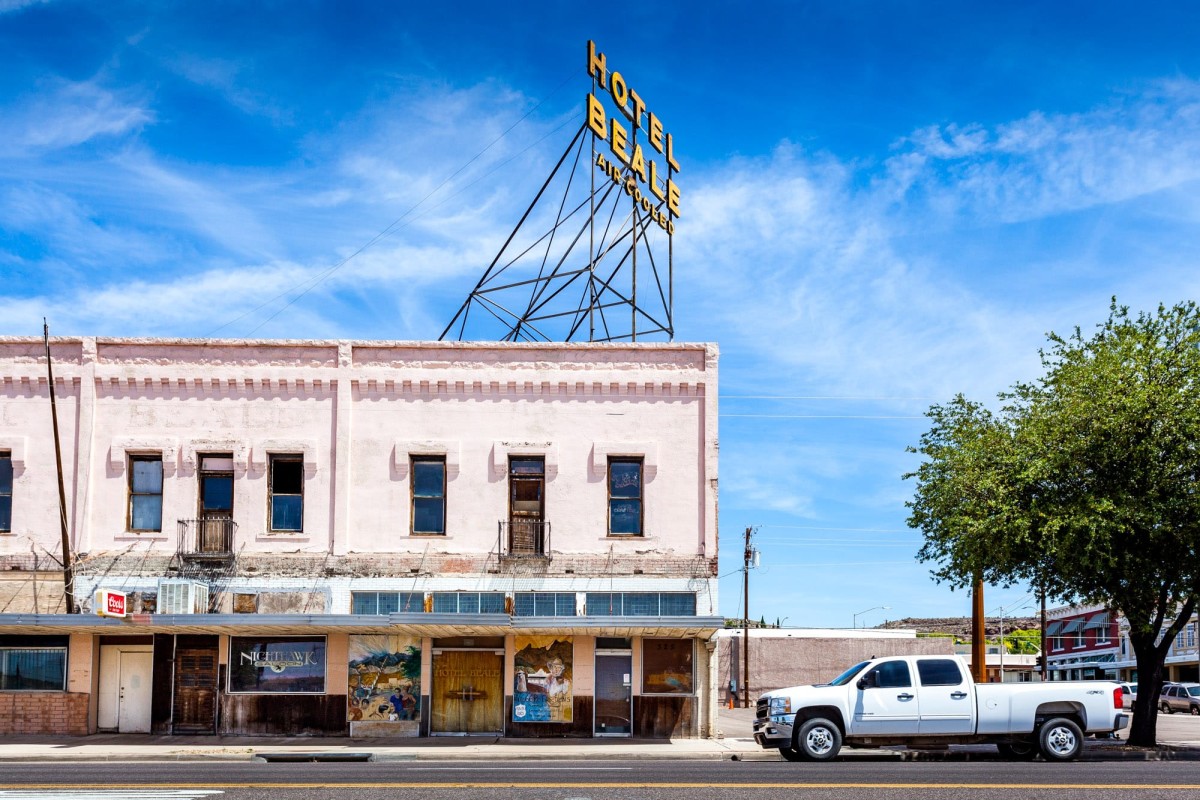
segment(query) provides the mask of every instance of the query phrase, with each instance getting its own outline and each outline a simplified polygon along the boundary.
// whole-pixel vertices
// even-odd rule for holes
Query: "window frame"
[[[132,453],[127,455],[127,498],[126,531],[133,533],[162,533],[163,499],[165,484],[165,475],[163,471],[163,463],[162,452],[156,453]],[[139,528],[134,526],[134,513],[135,497],[152,497],[156,495],[159,499],[159,513],[158,528]],[[134,489],[135,473],[134,463],[147,463],[156,461],[159,466],[159,492],[139,492]]]
[[[7,491],[3,491],[3,487],[0,487],[0,496],[4,496],[8,498],[7,519],[0,517],[0,533],[12,533],[12,506],[15,487],[15,472],[13,468],[12,452],[8,450],[0,450],[0,460],[8,461],[8,484]]]
[[[607,497],[606,514],[607,536],[622,538],[645,537],[645,456],[608,456],[606,474],[606,491]],[[613,467],[620,464],[635,464],[638,468],[638,493],[636,498],[613,496]],[[613,506],[614,500],[618,502],[636,501],[638,505],[638,519],[636,532],[613,532]]]
[[[430,598],[432,613],[459,614],[500,614],[505,613],[505,593],[501,592],[481,591],[436,591],[431,593]],[[500,611],[462,611],[461,606],[461,601],[464,596],[475,596],[477,608],[482,609],[484,595],[494,600],[498,595],[500,602]],[[455,597],[455,610],[438,610],[439,598]]]
[[[410,454],[409,472],[410,478],[410,500],[409,515],[410,525],[409,536],[447,536],[446,518],[447,510],[447,484],[448,480],[446,458],[445,454]],[[417,516],[416,512],[418,499],[424,500],[435,499],[441,499],[441,519],[442,527],[441,531],[417,531],[416,526]],[[437,463],[441,465],[441,490],[440,495],[418,495],[417,488],[416,472],[418,463]]]
[[[29,636],[19,635],[15,636],[0,636],[0,691],[7,692],[38,693],[66,693],[69,669],[69,640],[65,637],[53,636],[45,637],[34,635]],[[61,652],[62,676],[61,686],[54,688],[21,688],[8,686],[6,670],[9,663],[10,653],[33,652],[50,652]]]
[[[351,590],[350,614],[355,615],[386,615],[392,613],[424,613],[425,607],[425,599],[424,592],[409,592],[398,590]],[[381,595],[396,595],[397,612],[379,612],[379,601]],[[356,597],[364,598],[368,595],[374,596],[375,612],[359,612],[355,610]],[[407,596],[408,604],[401,603],[400,598]]]
[[[917,660],[917,676],[920,686],[961,686],[965,681],[962,665],[954,659],[946,658],[925,658]],[[934,671],[938,669],[943,669],[943,664],[953,669],[959,680],[953,683],[948,683],[937,681],[938,676]],[[928,672],[929,682],[926,682],[926,672]]]
[[[513,593],[513,616],[522,618],[543,617],[565,618],[578,616],[577,601],[577,594],[573,592],[552,592],[522,591]],[[549,596],[554,607],[554,613],[547,615],[537,613],[539,595],[544,599]],[[521,613],[522,602],[526,597],[531,605],[533,613],[529,614]],[[569,606],[570,613],[559,613],[560,606]]]
[[[641,652],[640,667],[641,696],[694,696],[696,692],[697,676],[696,640],[665,637],[642,637],[640,646]],[[653,663],[655,659],[648,655],[652,650],[654,643],[669,642],[676,644],[689,643],[691,650],[688,667],[690,668],[689,685],[685,688],[669,691],[656,691],[647,687],[650,670],[660,665]]]
[[[267,529],[271,533],[294,534],[304,534],[304,487],[306,479],[303,453],[282,453],[268,453],[267,509],[268,513]],[[276,528],[275,496],[284,497],[299,497],[300,511],[298,528]],[[300,493],[281,493],[275,491],[274,480],[276,466],[280,463],[298,464],[300,475]]]

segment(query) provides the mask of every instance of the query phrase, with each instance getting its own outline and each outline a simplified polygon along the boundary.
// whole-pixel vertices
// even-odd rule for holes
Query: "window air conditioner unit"
[[[209,586],[189,580],[169,579],[159,580],[156,612],[160,614],[206,614],[209,609]]]

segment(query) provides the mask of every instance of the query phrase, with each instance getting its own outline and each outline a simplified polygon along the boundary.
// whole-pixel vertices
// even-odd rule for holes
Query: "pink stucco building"
[[[79,614],[67,614],[54,555],[60,551],[58,493],[44,352],[41,339],[6,337],[0,345],[0,732],[89,732],[98,730],[383,736],[485,733],[513,736],[707,736],[715,733],[717,589],[717,350],[706,344],[527,344],[58,338],[51,341]],[[98,589],[125,594],[126,617],[100,617],[93,606]]]

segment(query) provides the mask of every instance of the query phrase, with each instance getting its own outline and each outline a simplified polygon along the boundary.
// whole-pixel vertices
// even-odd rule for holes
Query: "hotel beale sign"
[[[680,190],[671,176],[681,170],[675,158],[672,134],[665,132],[661,119],[648,109],[644,100],[627,82],[620,72],[608,70],[606,55],[597,52],[594,42],[589,40],[587,47],[587,72],[594,82],[594,89],[606,92],[617,113],[609,113],[604,102],[593,92],[588,93],[586,101],[587,125],[595,136],[607,141],[614,160],[610,161],[603,153],[596,153],[596,166],[631,197],[644,213],[650,215],[667,234],[674,234],[674,219],[680,217]],[[638,137],[637,131],[643,131],[644,137]]]

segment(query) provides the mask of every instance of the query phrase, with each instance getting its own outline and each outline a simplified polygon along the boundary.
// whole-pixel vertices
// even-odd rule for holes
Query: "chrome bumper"
[[[791,745],[794,715],[787,715],[755,720],[753,725],[754,739],[762,748],[773,749]]]

